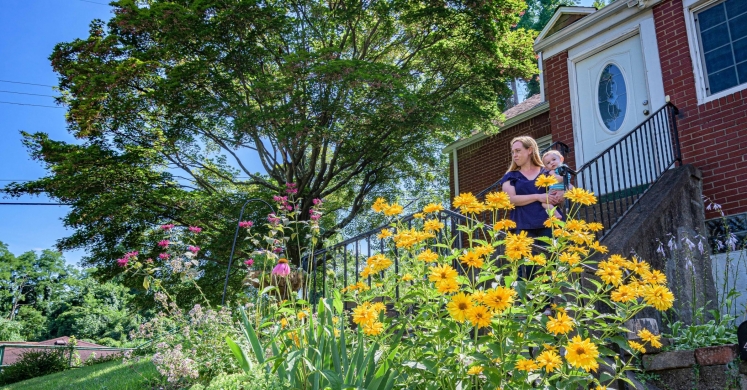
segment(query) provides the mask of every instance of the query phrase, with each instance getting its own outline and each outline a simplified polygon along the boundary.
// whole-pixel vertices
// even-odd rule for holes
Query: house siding
[[[569,146],[571,152],[567,157],[565,163],[571,167],[575,167],[574,143],[572,113],[568,67],[568,53],[565,51],[551,57],[544,59],[544,64],[545,95],[550,107],[549,116],[551,127],[552,138],[554,142],[562,142]]]
[[[703,193],[713,201],[721,205],[725,215],[747,212],[747,181],[742,179],[738,174],[747,162],[747,90],[743,90],[711,102],[699,105],[697,99],[694,70],[690,54],[686,26],[685,14],[681,0],[668,0],[653,8],[665,94],[669,95],[673,104],[679,108],[678,127],[684,163],[692,163],[703,171]],[[705,218],[714,218],[720,215],[714,211],[708,211]]]
[[[509,143],[514,137],[528,135],[536,139],[550,134],[550,113],[545,112],[506,129],[502,129],[500,133],[457,150],[459,189],[461,193],[471,192],[476,194],[498,181],[505,173],[508,168],[511,159]],[[454,191],[453,158],[450,157],[450,190],[453,199]]]

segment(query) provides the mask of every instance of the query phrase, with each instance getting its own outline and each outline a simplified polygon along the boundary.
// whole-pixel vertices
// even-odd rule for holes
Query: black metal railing
[[[569,175],[563,175],[569,184],[594,192],[599,200],[596,205],[582,207],[579,211],[579,218],[600,223],[604,226],[602,236],[606,235],[630,210],[656,181],[677,162],[682,163],[680,146],[676,123],[677,108],[672,103],[668,103],[643,122],[595,157],[585,163],[575,171],[568,169]]]

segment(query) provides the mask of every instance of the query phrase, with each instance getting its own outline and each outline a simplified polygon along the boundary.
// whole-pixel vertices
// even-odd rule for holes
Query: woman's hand
[[[502,188],[504,192],[508,194],[511,202],[516,206],[524,206],[535,202],[539,202],[541,203],[546,202],[546,194],[516,195],[515,189],[508,181],[503,184]]]
[[[562,191],[555,191],[549,195],[549,203],[555,205],[560,205],[563,201],[564,192]]]

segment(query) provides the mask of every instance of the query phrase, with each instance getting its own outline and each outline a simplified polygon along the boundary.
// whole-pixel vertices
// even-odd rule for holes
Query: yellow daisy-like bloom
[[[367,335],[372,336],[378,335],[382,333],[384,329],[382,323],[378,321],[368,323],[364,323],[362,326],[363,333]]]
[[[486,291],[483,301],[484,304],[496,313],[500,313],[511,307],[514,300],[514,296],[516,295],[516,291],[512,289],[501,286],[496,287],[496,288]]]
[[[493,210],[501,210],[499,209],[508,210],[513,209],[514,205],[511,203],[510,198],[508,194],[504,192],[490,192],[485,196],[485,201],[488,207]]]
[[[495,250],[494,246],[488,245],[481,245],[474,248],[473,247],[473,251],[479,256],[482,257],[486,257],[492,254]]]
[[[575,203],[576,203],[588,206],[591,205],[596,204],[597,200],[593,193],[585,190],[583,188],[575,187],[565,192],[564,197]]]
[[[590,222],[592,223],[587,223],[587,229],[591,230],[589,231],[597,232],[603,230],[604,228],[603,224],[596,222]]]
[[[649,284],[660,285],[666,285],[667,281],[666,275],[664,275],[660,270],[654,270],[644,275],[641,275],[644,282]]]
[[[473,251],[467,251],[458,258],[465,266],[478,268],[482,268],[483,264],[483,260],[478,254]]]
[[[423,230],[427,232],[436,232],[443,228],[445,224],[436,219],[432,219],[424,222],[423,226]]]
[[[545,369],[546,373],[550,373],[562,365],[562,361],[560,356],[553,350],[545,350],[537,357],[536,361],[539,367]]]
[[[473,306],[467,313],[467,318],[473,326],[477,327],[478,329],[489,326],[491,322],[491,314],[486,307],[482,306]]]
[[[532,371],[536,370],[540,367],[533,360],[529,360],[524,358],[521,358],[521,359],[517,361],[515,366],[517,370],[529,372]]]
[[[644,328],[637,333],[638,337],[639,337],[643,340],[649,343],[655,348],[660,348],[664,345],[660,342],[660,336],[656,335],[655,335],[649,331],[650,330]]]
[[[388,207],[386,207],[383,211],[386,216],[394,216],[398,215],[403,211],[403,207],[397,203],[394,203]]]
[[[584,231],[572,231],[568,237],[572,241],[577,244],[584,244],[589,245],[594,241],[594,237],[591,233]]]
[[[444,294],[457,292],[459,289],[459,283],[454,279],[447,279],[449,280],[444,280],[440,282],[436,283],[436,288],[440,293]]]
[[[300,321],[301,320],[305,319],[308,315],[305,311],[301,311],[297,313],[297,317]]]
[[[485,206],[480,202],[477,199],[472,193],[464,193],[466,194],[461,194],[454,198],[453,205],[455,208],[459,208],[462,213],[467,214],[474,213],[478,213],[484,210]]]
[[[339,317],[335,316],[332,319],[333,324],[335,324],[335,325],[339,323]]]
[[[586,371],[596,371],[598,367],[598,363],[596,361],[599,355],[597,347],[589,338],[582,340],[580,336],[576,335],[569,343],[566,347],[566,353],[565,357],[569,364],[574,367],[580,368]]]
[[[630,263],[625,258],[618,254],[612,254],[608,260],[608,261],[624,268],[627,268],[627,264]]]
[[[645,302],[660,311],[665,311],[672,307],[674,299],[674,297],[667,287],[658,285],[649,286],[643,287],[642,295]]]
[[[438,258],[438,254],[429,249],[424,250],[424,251],[417,255],[416,259],[427,263],[431,262],[435,262]]]
[[[546,265],[547,260],[544,254],[537,254],[539,255],[534,255],[529,258],[529,261],[535,264],[542,266]]]
[[[624,259],[621,265],[625,268],[641,276],[647,275],[650,271],[650,265],[646,262],[641,260],[634,258],[629,261]]]
[[[566,248],[567,253],[568,252],[573,252],[578,253],[585,256],[588,255],[589,250],[586,248],[580,246],[572,245],[571,245]]]
[[[403,282],[412,281],[414,278],[411,274],[407,273],[401,277],[401,279]]]
[[[288,325],[288,320],[285,318],[281,318],[280,322],[281,328],[286,328]]]
[[[608,252],[608,248],[606,246],[602,245],[597,241],[594,241],[590,246],[590,248],[600,253],[605,254]]]
[[[558,183],[558,181],[554,176],[550,175],[540,175],[536,178],[535,182],[535,186],[538,188],[545,188]]]
[[[629,340],[631,341],[628,341],[630,347],[634,350],[640,353],[644,353],[647,351],[646,350],[643,345],[635,341]]]
[[[557,346],[546,343],[543,343],[543,346],[544,350],[549,351],[555,352],[556,353],[558,352],[558,348]]]
[[[389,207],[389,206],[384,198],[377,198],[372,206],[372,210],[377,213],[382,212],[387,208]]]
[[[413,213],[413,218],[419,219],[423,219],[425,218],[425,214],[423,213],[415,213],[414,215]]]
[[[447,305],[447,309],[452,318],[456,321],[461,323],[465,321],[467,317],[467,312],[473,307],[472,298],[464,293],[459,293],[452,296],[450,301]]]
[[[467,373],[469,375],[478,375],[482,373],[483,369],[483,367],[481,366],[474,366],[470,368]]]
[[[365,279],[375,274],[372,268],[372,267],[367,266],[361,271],[360,276],[361,278]]]
[[[611,299],[616,302],[630,302],[636,300],[637,296],[635,289],[628,285],[620,285],[617,289],[612,291],[610,295]]]
[[[380,302],[376,302],[370,305],[371,309],[375,311],[377,315],[382,311],[384,311],[386,310],[386,306],[384,303]]]
[[[392,232],[388,229],[382,229],[378,235],[376,236],[380,239],[384,239],[392,236]]]
[[[575,266],[581,262],[581,259],[578,253],[561,253],[559,257],[559,261],[563,263],[565,263],[571,266]]]
[[[506,230],[515,229],[517,224],[513,221],[509,219],[504,219],[497,221],[493,226],[494,230],[498,231],[501,230]]]
[[[525,257],[531,257],[531,246],[534,242],[534,238],[529,238],[526,231],[523,231],[519,234],[507,233],[505,244],[505,254],[509,261],[515,261]]]
[[[433,238],[435,237],[434,233],[418,231],[414,228],[410,229],[406,229],[400,230],[394,235],[393,240],[395,243],[397,248],[402,248],[411,249],[415,245],[428,239],[429,238]]]
[[[441,265],[443,266],[438,266],[431,268],[431,272],[429,276],[430,281],[438,283],[447,280],[455,279],[457,276],[456,270],[449,265]]]
[[[582,267],[578,267],[578,266],[570,269],[570,272],[574,273],[579,274],[585,271],[584,270]]]
[[[565,226],[567,230],[574,231],[581,231],[585,229],[586,229],[586,225],[584,221],[577,220],[573,219],[569,219],[568,221],[567,219]]]
[[[365,302],[353,309],[352,319],[354,323],[361,325],[375,322],[378,318],[378,314],[371,306],[369,302]]]
[[[552,228],[562,222],[563,221],[558,218],[557,218],[553,215],[544,222],[543,225],[548,228]]]
[[[333,329],[335,337],[339,337],[340,336],[340,332],[339,329]]]
[[[423,213],[433,213],[438,212],[444,210],[443,206],[439,204],[434,203],[430,203],[423,208]]]
[[[550,318],[546,325],[547,330],[552,333],[556,335],[561,334],[565,334],[571,331],[574,327],[573,320],[564,312],[557,312],[556,316]]]
[[[473,301],[480,304],[484,304],[484,299],[486,295],[485,291],[481,290],[477,290],[472,293],[471,297]]]
[[[619,286],[622,282],[622,276],[623,278],[622,270],[616,264],[608,262],[600,262],[598,269],[595,274],[601,278],[604,283],[613,285],[614,286]]]
[[[367,259],[367,266],[372,268],[372,272],[377,273],[382,271],[390,267],[393,263],[392,261],[382,254],[377,254],[372,256]]]

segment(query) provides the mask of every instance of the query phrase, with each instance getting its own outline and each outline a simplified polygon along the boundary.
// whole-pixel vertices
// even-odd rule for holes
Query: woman
[[[538,188],[535,184],[535,180],[542,174],[549,173],[544,169],[536,141],[531,137],[527,136],[515,137],[511,142],[512,161],[509,169],[500,181],[503,191],[507,193],[515,207],[511,212],[510,219],[516,223],[516,229],[517,233],[524,231],[528,237],[552,237],[552,229],[547,228],[543,225],[548,218],[548,211],[543,207],[543,203],[559,204],[562,200],[560,195],[548,196],[545,188]],[[525,278],[531,278],[534,269],[526,269],[523,273]]]

